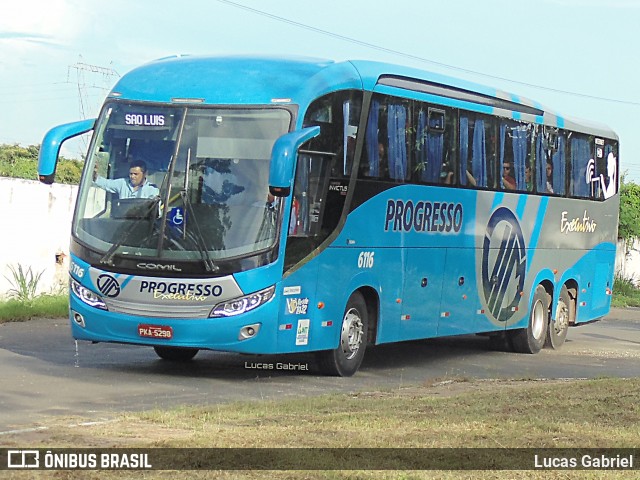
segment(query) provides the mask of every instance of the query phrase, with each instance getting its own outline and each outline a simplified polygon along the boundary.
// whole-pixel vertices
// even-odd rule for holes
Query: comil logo
[[[482,278],[484,297],[488,308],[493,317],[498,321],[505,322],[513,316],[520,300],[523,289],[526,270],[526,248],[520,224],[514,214],[508,208],[500,207],[493,214],[488,223],[484,241],[482,259]]]
[[[103,274],[98,277],[97,281],[97,285],[100,292],[106,296],[111,298],[115,298],[119,295],[121,290],[120,286],[118,282],[113,276],[107,274]]]

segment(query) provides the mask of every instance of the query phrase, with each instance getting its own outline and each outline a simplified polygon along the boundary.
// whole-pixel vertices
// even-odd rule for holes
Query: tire
[[[527,328],[515,330],[510,332],[511,343],[515,352],[533,354],[538,353],[544,345],[546,339],[549,322],[549,296],[543,287],[540,284],[535,291],[529,314],[529,319]]]
[[[368,315],[366,302],[360,292],[356,292],[351,295],[347,303],[343,317],[340,334],[340,343],[336,349],[318,353],[318,362],[321,372],[327,375],[346,377],[354,375],[360,366],[364,357],[367,342],[368,330]]]
[[[159,357],[164,360],[182,362],[192,360],[195,356],[199,350],[194,348],[174,347],[153,346],[154,350]]]
[[[572,302],[567,289],[564,285],[561,290],[556,311],[555,318],[550,320],[545,343],[545,347],[555,349],[559,349],[565,342],[570,321]]]

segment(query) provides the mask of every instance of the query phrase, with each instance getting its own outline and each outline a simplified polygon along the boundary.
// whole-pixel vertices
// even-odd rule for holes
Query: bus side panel
[[[279,293],[278,302],[277,352],[290,353],[321,349],[327,342],[327,334],[321,328],[323,313],[317,308],[316,287],[318,272],[318,263],[315,259],[308,262],[290,275],[286,276],[277,289]]]
[[[442,301],[440,307],[440,321],[438,329],[438,336],[474,333],[483,330],[494,330],[496,326],[483,323],[484,316],[480,308],[480,302],[476,285],[475,259],[477,254],[476,249],[466,248],[448,248],[446,252],[446,265],[441,274],[444,278],[443,283]]]
[[[333,247],[326,250],[320,255],[322,262],[319,269],[317,298],[326,304],[325,310],[332,313],[325,317],[333,321],[335,333],[333,348],[337,347],[344,310],[349,297],[355,290],[366,286],[375,290],[378,297],[378,322],[376,344],[404,340],[400,327],[402,306],[400,302],[403,282],[401,250],[389,248],[375,248],[365,245],[353,247]],[[376,320],[370,318],[370,323]]]
[[[412,248],[406,250],[404,269],[405,273],[404,286],[402,296],[401,337],[406,340],[434,337],[438,334],[438,325],[440,318],[440,309],[443,281],[442,273],[445,268],[445,250],[440,248]]]
[[[615,257],[615,246],[611,244],[602,244],[585,254],[573,267],[570,271],[574,272],[578,282],[576,324],[582,323],[601,318],[609,312],[613,282],[613,277]]]

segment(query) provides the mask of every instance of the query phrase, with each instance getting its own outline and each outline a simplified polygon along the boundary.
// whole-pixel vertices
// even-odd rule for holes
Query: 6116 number
[[[358,268],[372,268],[374,265],[374,256],[375,252],[361,252],[358,257]]]

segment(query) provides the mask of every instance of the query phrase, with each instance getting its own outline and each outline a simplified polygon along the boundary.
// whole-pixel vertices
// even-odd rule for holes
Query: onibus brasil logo
[[[514,214],[508,208],[500,207],[492,215],[488,223],[483,245],[482,260],[482,283],[485,302],[491,315],[500,322],[507,322],[515,313],[523,290],[526,268],[526,248],[520,224]]]

